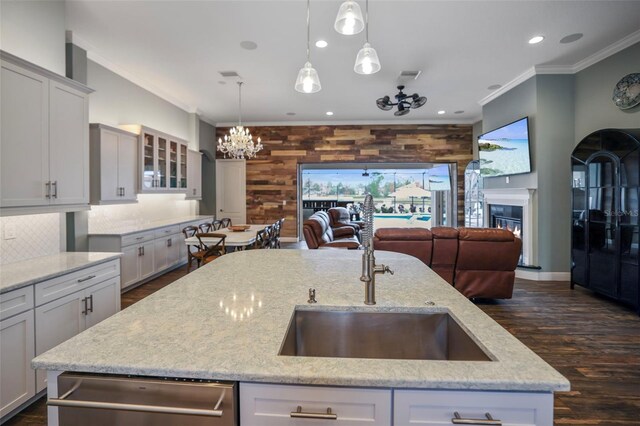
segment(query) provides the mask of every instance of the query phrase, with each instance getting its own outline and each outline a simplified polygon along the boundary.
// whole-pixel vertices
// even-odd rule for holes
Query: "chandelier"
[[[397,111],[393,112],[395,116],[402,116],[408,114],[410,110],[419,108],[427,102],[427,98],[423,96],[419,96],[418,94],[408,95],[403,92],[404,86],[400,85],[396,87],[400,92],[394,96],[396,101],[397,102],[392,102],[389,96],[385,96],[376,100],[376,104],[379,109],[386,111],[392,110],[394,106],[397,106]]]
[[[244,82],[238,82],[239,94],[239,122],[237,126],[230,129],[229,134],[224,136],[224,140],[221,138],[218,139],[218,145],[217,150],[223,153],[225,157],[229,156],[236,159],[250,159],[255,157],[256,155],[263,147],[261,140],[258,136],[257,143],[254,143],[249,129],[242,126],[241,117],[241,87]]]

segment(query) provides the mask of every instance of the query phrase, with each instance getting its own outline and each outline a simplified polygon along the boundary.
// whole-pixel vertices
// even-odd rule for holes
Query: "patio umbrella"
[[[431,192],[417,186],[416,182],[400,187],[390,195],[400,200],[405,199],[410,199],[412,206],[414,198],[423,198],[423,210],[424,208],[424,199],[431,196]]]

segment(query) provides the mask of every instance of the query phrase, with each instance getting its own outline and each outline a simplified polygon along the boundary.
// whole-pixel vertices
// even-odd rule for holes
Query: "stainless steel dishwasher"
[[[58,390],[59,398],[49,399],[48,405],[59,407],[59,426],[121,426],[186,426],[238,426],[237,397],[238,388],[236,382],[222,382],[201,380],[83,374],[79,373],[63,373],[58,378]]]

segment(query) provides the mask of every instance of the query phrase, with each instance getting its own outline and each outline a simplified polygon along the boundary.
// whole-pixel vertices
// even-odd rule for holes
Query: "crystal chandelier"
[[[236,159],[250,159],[255,157],[256,155],[263,147],[261,140],[258,136],[257,143],[254,143],[249,129],[242,126],[241,117],[241,87],[244,82],[238,82],[239,94],[239,122],[237,126],[230,129],[229,134],[224,136],[224,140],[221,138],[218,139],[218,145],[217,150],[223,153],[225,157],[229,156]]]

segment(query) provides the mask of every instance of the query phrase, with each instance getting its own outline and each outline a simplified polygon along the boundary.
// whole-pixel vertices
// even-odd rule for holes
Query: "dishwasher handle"
[[[49,399],[46,405],[61,407],[92,408],[142,412],[193,415],[216,417],[222,417],[224,411],[220,410],[212,410],[177,407],[173,407],[150,405],[131,404],[93,401],[75,400],[68,400],[61,398],[56,399]]]

